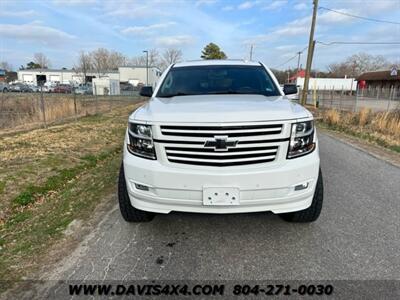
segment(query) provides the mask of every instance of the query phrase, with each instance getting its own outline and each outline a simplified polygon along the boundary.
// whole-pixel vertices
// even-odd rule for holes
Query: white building
[[[119,80],[107,78],[108,77],[103,77],[101,78],[94,78],[92,82],[93,94],[98,95],[119,95],[120,93],[120,84]]]
[[[152,67],[148,69],[148,84],[147,81],[147,68],[139,66],[126,66],[118,68],[119,74],[119,78],[120,82],[128,82],[136,86],[138,82],[146,85],[150,85],[154,87],[158,80],[161,75],[161,71],[156,67]]]
[[[342,91],[340,90],[347,91],[356,91],[357,87],[357,81],[353,78],[310,78],[309,81],[308,90],[329,90]],[[304,78],[298,76],[296,83],[302,90],[304,85]]]
[[[40,82],[51,82],[67,84],[78,84],[83,82],[83,75],[80,71],[61,69],[26,69],[18,71],[18,81],[23,82],[28,84],[39,85]],[[119,67],[118,70],[106,71],[101,73],[93,72],[87,72],[85,80],[91,82],[93,78],[107,78],[111,80],[117,80],[120,82],[141,84],[146,85],[147,81],[147,68],[144,66],[127,66],[123,67]],[[161,76],[161,71],[155,67],[148,67],[148,85],[155,86],[159,77]]]

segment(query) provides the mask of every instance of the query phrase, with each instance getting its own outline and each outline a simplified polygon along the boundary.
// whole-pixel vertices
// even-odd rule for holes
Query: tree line
[[[146,62],[151,67],[156,67],[162,70],[166,69],[169,65],[183,60],[183,54],[181,50],[174,48],[166,49],[161,53],[156,49],[152,49],[148,50],[148,54],[144,54],[130,58],[120,52],[103,48],[99,48],[92,51],[80,51],[77,59],[74,65],[73,69],[83,74],[86,77],[87,72],[95,72],[100,75],[112,70],[116,70],[121,66],[126,66],[130,65],[137,66],[146,66]],[[372,55],[362,52],[350,56],[339,62],[329,64],[326,71],[317,70],[315,69],[310,72],[312,77],[326,78],[357,77],[365,72],[386,69],[386,70],[395,65],[399,66],[399,62],[396,63],[390,62],[384,57],[380,55]],[[28,62],[25,66],[21,66],[20,69],[35,69],[42,68],[46,69],[51,67],[51,61],[44,53],[34,53],[32,61]],[[203,49],[200,56],[203,59],[227,59],[227,55],[214,43],[209,43]],[[288,82],[288,78],[295,76],[298,70],[294,69],[282,70],[272,69],[273,72],[280,83]],[[0,68],[8,71],[12,70],[12,66],[6,62],[0,62]]]

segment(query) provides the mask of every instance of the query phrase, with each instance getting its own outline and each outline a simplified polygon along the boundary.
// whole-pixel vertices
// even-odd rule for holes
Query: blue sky
[[[17,68],[31,60],[35,52],[42,52],[49,57],[53,67],[72,67],[80,50],[90,51],[102,47],[118,51],[129,57],[141,55],[143,49],[157,49],[161,52],[170,47],[181,49],[185,59],[198,59],[202,48],[211,41],[219,45],[229,58],[249,58],[250,45],[254,45],[254,59],[265,62],[268,66],[283,69],[296,67],[297,59],[284,63],[307,45],[312,11],[312,0],[185,0],[116,0],[112,1],[92,0],[52,0],[46,1],[0,0],[0,61],[7,61]],[[400,25],[370,22],[348,17],[321,9],[318,11],[316,39],[324,42],[341,41],[380,41],[389,42],[400,41]],[[320,0],[319,5],[344,12],[377,19],[400,21],[400,0],[347,0]],[[392,61],[400,62],[400,45],[338,45],[326,46],[318,45],[315,51],[314,67],[324,70],[328,64],[339,61],[350,55],[361,51],[373,54],[380,54]],[[305,66],[306,52],[302,54],[301,64]]]

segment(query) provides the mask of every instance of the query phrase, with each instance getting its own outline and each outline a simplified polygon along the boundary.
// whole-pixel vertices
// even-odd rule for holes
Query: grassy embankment
[[[38,268],[38,261],[54,243],[64,236],[64,231],[74,219],[84,220],[90,217],[97,204],[116,189],[117,174],[121,160],[122,142],[128,114],[138,105],[128,104],[103,115],[84,117],[74,122],[7,136],[0,137],[0,280],[16,280]]]
[[[391,112],[380,112],[374,113],[367,109],[363,109],[356,113],[331,109],[327,110],[319,110],[314,113],[319,118],[317,123],[319,127],[344,133],[378,145],[396,152],[400,153],[400,111],[396,110]]]

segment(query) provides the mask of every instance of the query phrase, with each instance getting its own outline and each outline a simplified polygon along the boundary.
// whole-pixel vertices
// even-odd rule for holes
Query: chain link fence
[[[391,87],[393,88],[360,89],[356,91],[349,91],[341,90],[343,91],[329,90],[310,90],[307,99],[307,104],[316,105],[322,108],[333,108],[339,110],[351,111],[356,112],[362,109],[369,109],[375,112],[396,110],[400,109],[400,88]]]
[[[7,131],[28,129],[42,126],[46,127],[51,124],[58,123],[71,119],[76,119],[83,116],[87,116],[99,114],[110,111],[116,108],[128,105],[143,100],[143,98],[139,96],[138,92],[132,92],[127,95],[110,96],[90,95],[65,94],[43,93],[0,93],[0,131]]]

